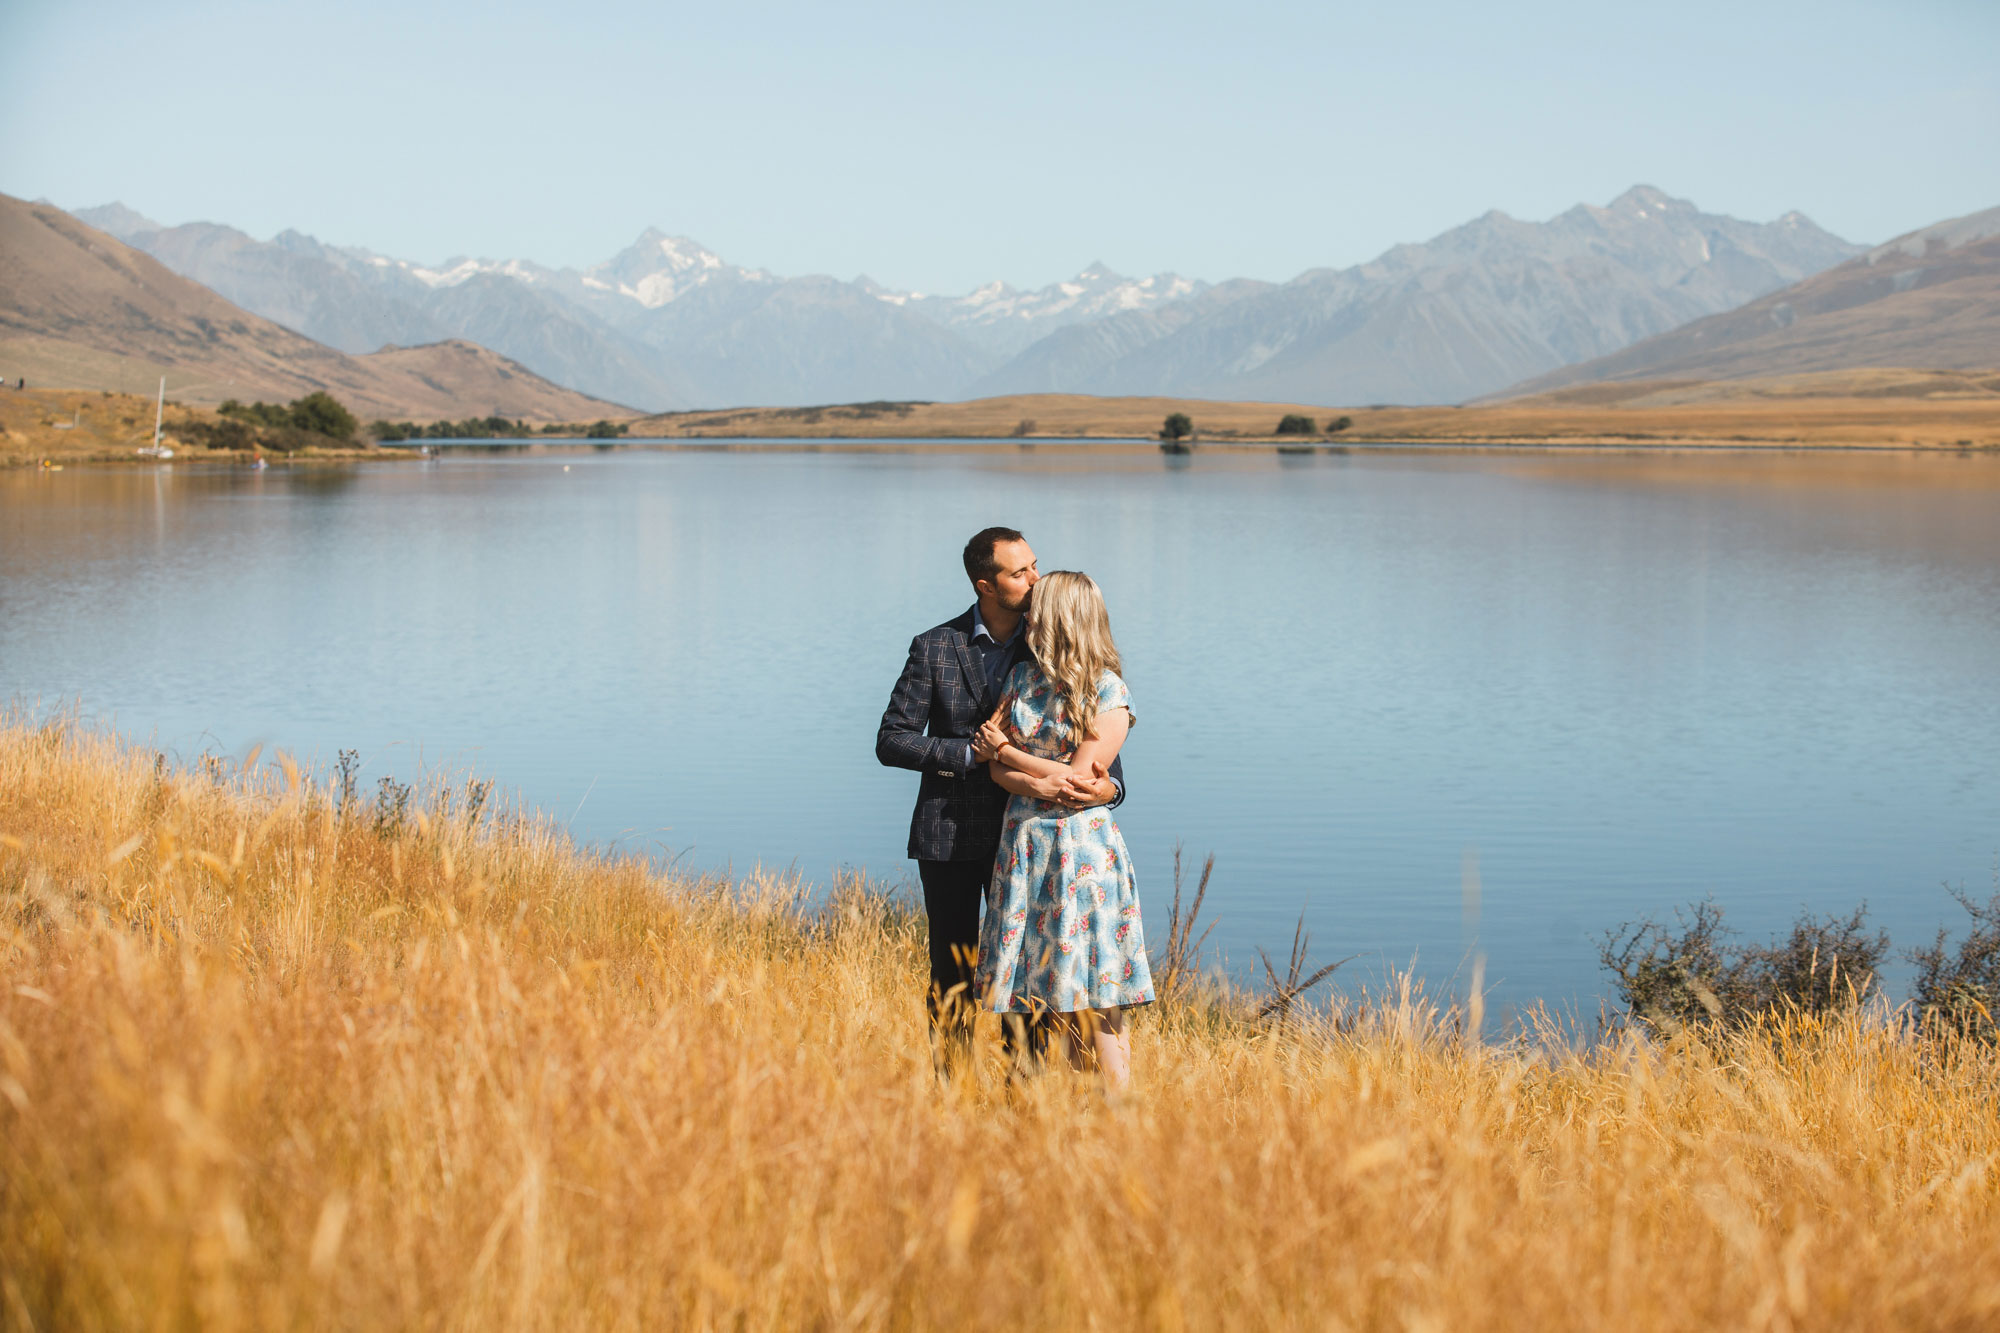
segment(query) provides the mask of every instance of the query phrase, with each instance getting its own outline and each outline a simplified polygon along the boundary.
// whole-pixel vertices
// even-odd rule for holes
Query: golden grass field
[[[1296,412],[1324,424],[1344,414],[1353,422],[1346,430],[1312,443],[1335,445],[1398,442],[1478,446],[1517,444],[1679,447],[1842,447],[1984,449],[2000,447],[2000,371],[1856,370],[1742,381],[1654,381],[1588,385],[1525,398],[1456,406],[1372,407],[1226,402],[1187,399],[1046,394],[991,398],[958,403],[856,405],[674,413],[633,420],[631,435],[664,438],[995,438],[1151,438],[1170,412],[1186,412],[1202,438],[1214,442],[1273,440],[1280,416]]]
[[[184,771],[72,725],[0,726],[0,1315],[8,1328],[574,1328],[1987,1329],[2000,1320],[2000,1057],[1982,1045],[1924,1044],[1880,1020],[1782,1021],[1710,1049],[1691,1038],[1590,1048],[1468,1045],[1420,995],[1343,1003],[1343,1020],[1269,1027],[1213,986],[1137,1019],[1134,1095],[1109,1107],[1086,1076],[1052,1072],[1009,1092],[989,1033],[976,1076],[937,1086],[921,1031],[919,922],[908,907],[850,884],[815,909],[785,883],[693,881],[574,848],[545,820],[467,810],[467,787],[421,793],[399,828],[272,767]],[[1165,928],[1156,886],[1147,925]]]

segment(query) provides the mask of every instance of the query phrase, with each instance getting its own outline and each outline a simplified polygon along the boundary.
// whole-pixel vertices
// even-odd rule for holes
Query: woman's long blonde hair
[[[1123,673],[1099,586],[1087,574],[1071,571],[1051,571],[1034,584],[1028,614],[1027,640],[1029,649],[1062,698],[1074,742],[1079,745],[1094,734],[1100,677],[1104,672]]]

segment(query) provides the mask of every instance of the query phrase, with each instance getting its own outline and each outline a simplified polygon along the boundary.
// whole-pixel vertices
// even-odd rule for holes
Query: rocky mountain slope
[[[1132,321],[1119,343],[1060,358],[1062,377],[1028,373],[1020,362],[982,381],[980,392],[1082,388],[1105,393],[1180,392],[1204,397],[1335,402],[1455,403],[1728,308],[1838,262],[1858,250],[1795,213],[1762,225],[1700,212],[1693,204],[1638,186],[1602,209],[1582,204],[1546,223],[1528,223],[1494,212],[1423,244],[1397,246],[1369,263],[1342,270],[1321,270],[1217,304],[1194,319],[1162,310]]]
[[[1529,394],[1590,382],[1648,379],[1733,379],[1882,367],[1914,367],[1943,370],[2000,368],[2000,207],[1910,232],[1847,262],[1750,303],[1522,384],[1508,392]]]
[[[322,243],[289,231],[266,243],[209,223],[163,229],[118,204],[80,213],[255,312],[345,349],[452,334],[488,345],[557,381],[652,409],[927,398],[1047,391],[1323,402],[1456,402],[1746,303],[1859,252],[1796,213],[1763,225],[1710,214],[1648,187],[1636,187],[1602,209],[1582,204],[1543,224],[1492,213],[1420,245],[1404,245],[1348,270],[1313,270],[1281,285],[1241,279],[1213,286],[1169,273],[1131,280],[1095,263],[1072,279],[1030,292],[994,283],[962,296],[923,295],[819,276],[788,278],[731,264],[693,241],[649,229],[620,254],[586,269],[549,269],[524,260],[455,260],[433,267]]]
[[[213,404],[226,398],[286,400],[325,388],[363,417],[454,418],[492,413],[540,421],[576,421],[623,414],[617,407],[548,382],[514,361],[460,340],[352,357],[237,307],[207,287],[171,272],[165,265],[55,208],[0,195],[0,373],[79,387],[150,392],[163,373],[176,399]]]

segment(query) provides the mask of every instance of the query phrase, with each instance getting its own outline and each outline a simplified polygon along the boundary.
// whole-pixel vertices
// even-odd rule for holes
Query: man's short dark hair
[[[963,562],[968,578],[975,584],[983,580],[990,580],[1001,568],[995,556],[996,546],[1003,542],[1016,542],[1025,540],[1022,533],[1009,527],[989,527],[975,534],[964,547]]]

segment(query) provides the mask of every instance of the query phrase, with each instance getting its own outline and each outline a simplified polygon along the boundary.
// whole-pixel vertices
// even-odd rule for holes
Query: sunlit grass
[[[1135,1028],[1135,1095],[1109,1108],[1087,1078],[1054,1073],[1010,1092],[988,1033],[978,1076],[940,1090],[921,1029],[919,921],[908,908],[851,884],[815,906],[784,881],[704,882],[577,850],[547,822],[467,812],[466,790],[421,793],[401,827],[382,827],[267,762],[251,777],[157,769],[153,755],[71,727],[0,727],[0,1317],[13,1327],[611,1327],[1982,1328],[2000,1321],[2000,1059],[1981,1046],[1924,1044],[1881,1020],[1781,1020],[1717,1046],[1472,1047],[1418,994],[1349,1008],[1342,1026],[1265,1025],[1213,991],[1143,1015]]]

